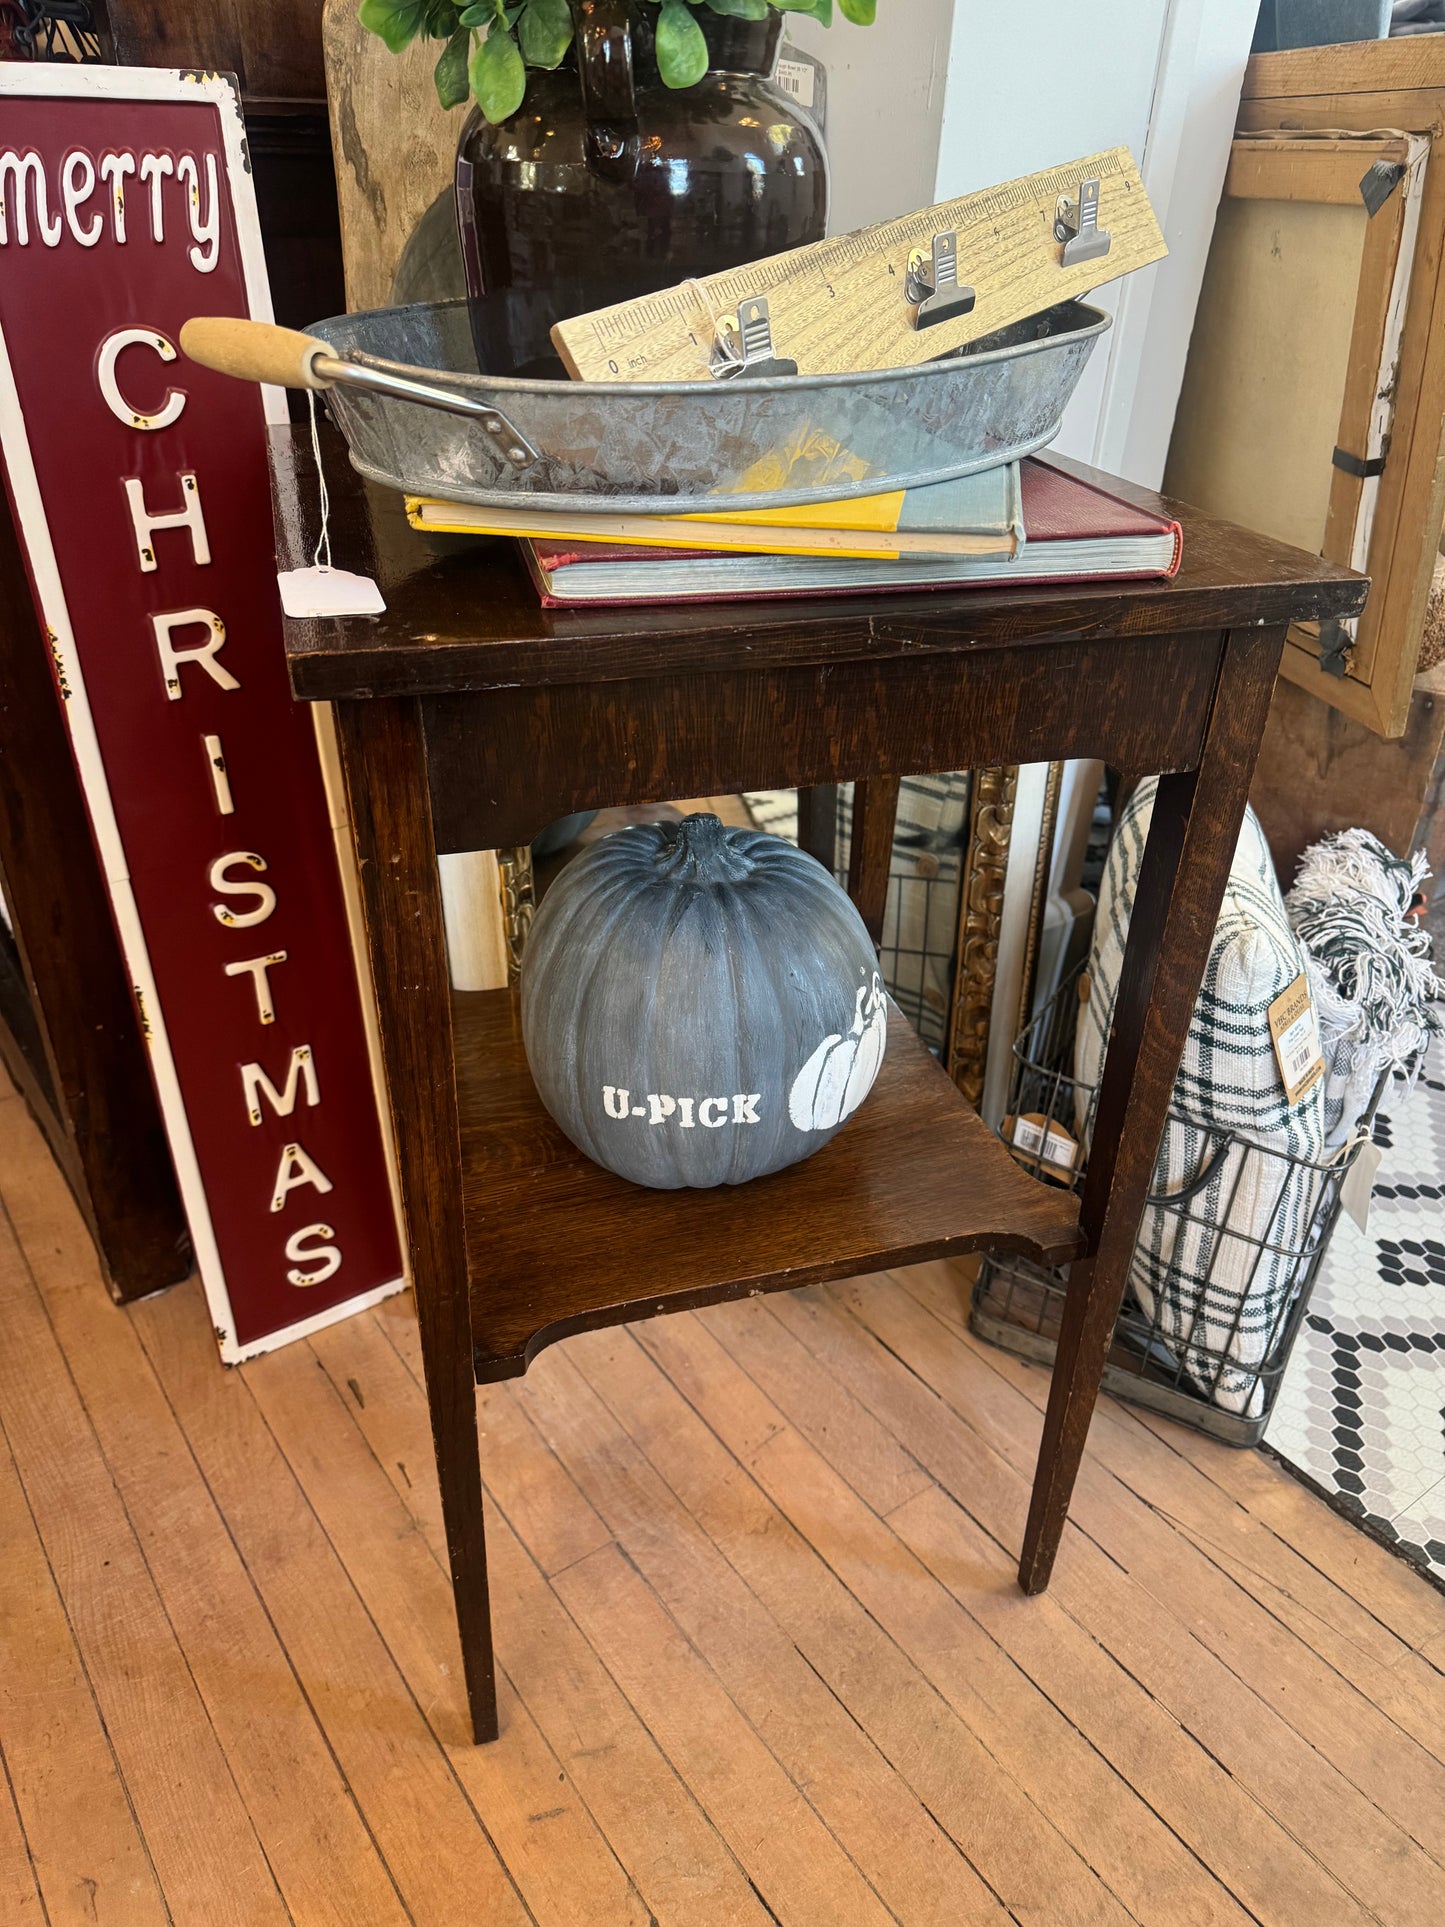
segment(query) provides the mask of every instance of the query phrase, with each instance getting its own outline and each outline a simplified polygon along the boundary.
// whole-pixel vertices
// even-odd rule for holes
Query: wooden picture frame
[[[1396,457],[1396,425],[1413,421],[1417,396],[1402,378],[1403,341],[1411,302],[1429,143],[1401,129],[1366,134],[1263,132],[1235,139],[1182,391],[1168,468],[1169,490],[1224,516],[1372,574],[1378,588],[1359,623],[1292,626],[1281,674],[1383,735],[1398,735],[1405,725],[1420,628],[1388,586],[1406,464]]]
[[[1394,530],[1387,552],[1378,541],[1370,566],[1374,581],[1367,616],[1379,641],[1366,698],[1349,678],[1332,693],[1310,686],[1376,733],[1396,738],[1415,726],[1411,710],[1419,645],[1445,508],[1445,159],[1436,154],[1427,167],[1421,202],[1419,240],[1402,336],[1394,430],[1378,513]],[[1238,133],[1398,129],[1433,138],[1445,130],[1445,36],[1426,35],[1257,55],[1248,64],[1238,118]]]

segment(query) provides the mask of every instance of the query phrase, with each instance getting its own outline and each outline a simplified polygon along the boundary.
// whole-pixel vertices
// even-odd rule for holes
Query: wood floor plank
[[[289,1915],[85,1411],[7,1221],[0,1229],[0,1322],[8,1336],[0,1351],[0,1413],[19,1475],[167,1905],[174,1917],[247,1927],[282,1927]]]
[[[763,1925],[766,1915],[735,1860],[671,1768],[503,1518],[493,1508],[487,1522],[499,1663],[558,1759],[551,1787],[536,1786],[526,1808],[537,1826],[556,1830],[571,1798],[591,1833],[576,1844],[575,1889],[595,1892],[570,1919],[647,1923],[649,1911],[661,1922]],[[418,1461],[427,1422],[420,1394],[393,1350],[394,1380],[379,1348],[363,1371],[356,1352],[344,1377],[357,1379],[365,1401],[344,1406],[328,1375],[323,1399],[304,1381],[321,1376],[319,1358],[297,1367],[301,1353],[273,1355],[260,1394],[269,1421],[414,1689],[461,1740],[463,1721],[455,1627],[442,1546],[427,1543],[425,1520],[412,1513],[384,1468]],[[510,1756],[511,1729],[497,1745],[451,1752],[485,1815],[491,1808],[482,1783],[517,1764]],[[549,1862],[562,1851],[549,1840]]]
[[[40,1927],[46,1917],[29,1850],[23,1834],[9,1781],[4,1754],[0,1747],[0,1919],[20,1927]],[[6,1650],[0,1645],[0,1656]]]
[[[733,1458],[679,1395],[676,1387],[640,1353],[640,1344],[672,1339],[692,1321],[670,1318],[636,1329],[637,1357],[630,1364],[618,1334],[591,1333],[575,1347],[608,1356],[609,1377],[621,1390],[613,1411],[638,1445],[894,1766],[1004,1902],[1022,1917],[1052,1907],[1072,1920],[1122,1918],[1120,1906],[1071,1849],[1048,1818],[1040,1814],[910,1657],[891,1639]],[[764,1447],[775,1428],[761,1427]]]
[[[0,1167],[10,1220],[32,1259],[31,1271],[167,1615],[287,1907],[297,1920],[348,1927],[360,1918],[382,1927],[404,1927],[406,1912],[187,1443],[129,1320],[108,1302],[88,1235],[72,1200],[42,1182],[49,1155],[30,1121],[0,1115]],[[203,1313],[194,1323],[192,1354],[207,1382],[221,1384]],[[290,1783],[293,1774],[305,1781],[309,1797],[300,1813]]]
[[[710,1316],[643,1340],[727,1444],[737,1448],[766,1425],[769,1436],[745,1460],[763,1489],[978,1736],[990,1753],[1134,1918],[1144,1922],[1239,1921],[1244,1917],[1236,1903],[1092,1746],[908,1552],[887,1525],[869,1514],[849,1487],[798,1433],[732,1356],[716,1347]],[[757,1326],[762,1345],[745,1343],[745,1321],[728,1320],[730,1340],[761,1363],[768,1345],[786,1354],[790,1342],[763,1314]],[[737,1437],[722,1428],[741,1424]]]
[[[579,1784],[601,1800],[610,1843],[660,1921],[724,1922],[737,1907],[740,1919],[762,1914],[734,1860],[656,1751],[637,1752],[634,1723],[619,1695],[596,1691],[585,1660],[579,1664],[578,1732],[571,1736]],[[366,1320],[350,1321],[317,1338],[328,1372],[352,1394],[355,1420],[383,1469],[395,1468],[395,1490],[439,1559],[445,1542],[434,1474],[413,1478],[408,1466],[431,1449],[420,1383],[410,1377],[410,1359],[421,1372],[414,1321],[378,1317],[369,1330]],[[509,1499],[523,1503],[525,1527],[545,1547],[610,1545],[609,1534],[503,1387],[492,1387],[480,1398],[488,1495],[502,1510],[495,1530],[510,1537]],[[529,1644],[514,1648],[519,1676],[550,1678],[559,1653],[584,1651],[556,1601],[537,1612],[536,1572],[527,1563],[522,1541],[514,1546],[525,1591],[518,1599],[493,1596],[498,1625],[514,1607]],[[612,1803],[613,1785],[600,1776],[614,1749],[620,1760],[641,1759],[640,1786],[653,1804],[652,1815]],[[555,1877],[560,1848],[543,1837],[537,1878]],[[665,1838],[649,1832],[653,1816]],[[504,1707],[503,1738],[511,1732]]]
[[[1265,1572],[1254,1561],[1233,1563],[1233,1574],[1302,1640],[1313,1648],[1437,1758],[1445,1761],[1445,1678],[1427,1655],[1434,1640],[1445,1646],[1445,1594],[1424,1584],[1402,1559],[1343,1519],[1266,1454],[1237,1452],[1184,1426],[1144,1411],[1129,1414],[1266,1528],[1288,1557],[1274,1556]]]
[[[574,1350],[605,1355],[609,1383],[619,1388],[614,1411],[633,1440],[912,1791],[951,1837],[1002,1903],[1022,1920],[1056,1902],[1071,1909],[1069,1919],[1089,1919],[1113,1905],[1096,1881],[1080,1871],[1052,1826],[1036,1813],[959,1718],[779,1513],[635,1341],[615,1333],[597,1333],[575,1342]]]
[[[521,1531],[529,1553],[546,1575],[553,1576],[612,1541],[612,1534],[556,1458],[515,1405],[511,1388],[503,1383],[477,1387],[478,1426],[485,1483],[505,1515]],[[420,1388],[425,1382],[415,1319],[376,1316],[375,1325],[396,1349]],[[413,1510],[424,1520],[435,1544],[440,1530],[439,1496],[433,1483],[421,1481],[412,1497]],[[318,1343],[318,1352],[331,1363],[327,1350]]]
[[[216,1368],[205,1305],[193,1285],[136,1304],[130,1313],[289,1659],[290,1664],[412,1920],[465,1927],[483,1910],[488,1920],[519,1927],[526,1917],[484,1829],[267,1428],[248,1388],[248,1369],[225,1373]],[[295,1775],[279,1775],[277,1796],[295,1798]],[[351,1912],[349,1921],[371,1920],[369,1913]]]
[[[621,1547],[851,1857],[895,1916],[912,1924],[1001,1920],[1001,1906],[938,1825],[631,1441],[598,1395],[608,1387],[606,1360],[597,1361],[597,1380],[583,1375],[580,1346],[550,1353],[547,1369],[531,1374],[517,1391],[548,1441],[611,1527]],[[764,1894],[777,1907],[771,1887]]]
[[[1018,1632],[1028,1633],[1028,1614],[1007,1614],[1007,1605],[1020,1596],[1013,1581],[1012,1540],[1001,1544],[974,1533],[971,1560],[942,1572],[915,1546],[906,1524],[909,1516],[938,1517],[937,1490],[931,1477],[925,1491],[888,1515],[888,1523],[962,1604],[969,1615],[971,1647],[962,1656],[989,1705],[997,1708],[998,1732],[983,1735],[1003,1758],[1019,1746],[1026,1766],[1032,1754],[1047,1757],[1063,1778],[1087,1786],[1100,1770],[1092,1752],[1114,1761],[1121,1694],[1130,1683],[1113,1668],[1106,1692],[1083,1704],[1091,1717],[1079,1720],[1068,1710],[1070,1697],[1053,1678],[1034,1699],[1019,1692],[1016,1669],[1038,1686],[1038,1677],[1014,1649]],[[701,1318],[782,1415],[856,1491],[848,1425],[838,1422],[840,1401],[858,1404],[834,1358],[826,1365],[790,1327],[819,1310],[797,1296],[750,1307],[747,1319],[710,1310]],[[1183,1894],[1198,1886],[1212,1843],[1188,1824],[1188,1810],[1178,1802],[1179,1733],[1171,1724],[1162,1747],[1151,1754],[1164,1776],[1158,1799],[1136,1750],[1125,1750],[1123,1799],[1112,1779],[1098,1786],[1096,1800],[1116,1800],[1119,1816],[1106,1835],[1121,1859],[1116,1879],[1127,1882],[1129,1867],[1150,1868],[1146,1893],[1128,1899],[1136,1912],[1163,1905],[1171,1916],[1182,1917],[1182,1902],[1164,1893],[1161,1877],[1170,1868]],[[1085,1680],[1093,1672],[1098,1650],[1085,1643],[1072,1655]],[[1081,1796],[1079,1839],[1092,1839],[1090,1809]],[[935,1428],[948,1423],[947,1414],[936,1407],[917,1416]],[[1147,1700],[1130,1710],[1149,1713]]]
[[[8,1446],[0,1438],[0,1741],[8,1783],[0,1792],[16,1816],[15,1841],[0,1840],[0,1851],[16,1854],[14,1884],[0,1883],[0,1892],[13,1906],[33,1863],[32,1890],[38,1881],[50,1927],[149,1927],[166,1921],[165,1908],[39,1537],[35,1529]]]
[[[1418,1575],[1401,1559],[1340,1516],[1293,1476],[1281,1476],[1277,1463],[1268,1454],[1238,1451],[1164,1418],[1141,1411],[1138,1418],[1282,1539],[1411,1651],[1445,1637],[1445,1593],[1421,1583]]]
[[[1195,1546],[1300,1642],[1366,1697],[1365,1730],[1381,1739],[1387,1753],[1404,1752],[1406,1772],[1398,1787],[1402,1805],[1420,1796],[1427,1811],[1441,1812],[1438,1764],[1445,1761],[1445,1678],[1348,1591],[1266,1523],[1245,1496],[1273,1498],[1281,1487],[1291,1487],[1295,1499],[1275,1513],[1317,1551],[1335,1540],[1371,1543],[1256,1453],[1240,1452],[1155,1415],[1106,1400],[1091,1436],[1091,1449],[1134,1491],[1166,1513]],[[907,1291],[964,1338],[963,1343],[1003,1366],[1003,1355],[965,1333],[967,1282],[962,1267],[942,1264],[914,1267],[896,1276]],[[1008,1368],[1037,1404],[1046,1395],[1047,1378],[1020,1360]],[[1430,1591],[1379,1547],[1374,1548],[1393,1568],[1385,1596],[1394,1598],[1399,1580],[1416,1593]],[[1412,1759],[1409,1747],[1397,1748],[1381,1725],[1382,1715],[1431,1757],[1429,1765]],[[1223,1462],[1247,1460],[1252,1472],[1225,1481]],[[1437,1827],[1425,1842],[1437,1859],[1441,1843]]]
[[[996,1588],[978,1584],[977,1566],[970,1568],[969,1606],[1005,1638],[1013,1656],[1138,1789],[1253,1914],[1273,1927],[1291,1927],[1301,1919],[1364,1920],[1363,1912],[1322,1864],[1263,1808],[1140,1675],[1144,1646],[1123,1636],[1140,1618],[1127,1575],[1093,1621],[1094,1580],[1110,1575],[1110,1565],[1082,1535],[1071,1534],[1069,1568],[1060,1570],[1047,1595],[1025,1601],[1012,1580],[1013,1553],[1027,1510],[1029,1483],[997,1450],[955,1416],[931,1388],[865,1327],[819,1292],[778,1300],[768,1308],[883,1422],[913,1444],[938,1483],[1007,1560],[1007,1581]],[[906,1507],[899,1529],[910,1528]],[[1207,1673],[1216,1663],[1202,1654]]]
[[[768,1910],[785,1927],[808,1927],[819,1919],[862,1927],[889,1927],[892,1917],[639,1575],[616,1548],[608,1546],[569,1569],[555,1581],[556,1590],[655,1739],[728,1842]]]
[[[1445,1698],[1432,1704],[1436,1683],[1409,1664],[1414,1648],[1445,1631],[1445,1595],[1422,1583],[1403,1562],[1344,1520],[1263,1454],[1236,1449],[1144,1408],[1112,1403],[1102,1408],[1114,1428],[1156,1441],[1151,1463],[1161,1484],[1167,1484],[1176,1518],[1208,1552],[1232,1559],[1247,1587],[1344,1675],[1370,1693],[1386,1684],[1378,1668],[1405,1665],[1418,1691],[1414,1700],[1401,1693],[1403,1724],[1438,1757],[1445,1757]],[[964,1267],[943,1262],[897,1274],[904,1287],[955,1329],[965,1330],[969,1280]]]
[[[823,1373],[807,1373],[789,1388],[789,1419],[804,1437],[827,1437],[851,1468],[850,1483],[869,1508],[882,1517],[928,1488],[933,1481],[914,1459],[845,1389]],[[757,1378],[744,1356],[754,1362],[772,1385],[781,1385],[786,1373],[781,1359],[759,1343],[774,1334],[776,1326],[754,1316],[760,1300],[746,1300],[709,1310],[702,1323]]]
[[[1396,1927],[1445,1920],[1445,1601],[1268,1463],[1118,1406],[1102,1409],[1050,1592],[1026,1601],[1012,1579],[1039,1435],[1043,1374],[971,1337],[959,1269],[942,1266],[570,1339],[522,1380],[478,1397],[499,1644],[502,1741],[469,1744],[413,1308],[398,1299],[234,1373],[221,1371],[196,1283],[121,1313],[107,1303],[72,1203],[17,1100],[0,1105],[0,1573],[0,1926],[302,1927],[808,1927],[845,1920],[906,1927],[1123,1927]]]
[[[1090,1434],[1091,1466],[1108,1470],[1120,1488],[1174,1527],[1179,1539],[1170,1573],[1151,1575],[1147,1583],[1205,1645],[1215,1651],[1299,1733],[1439,1863],[1445,1862],[1445,1764],[1389,1718],[1344,1674],[1321,1657],[1270,1609],[1265,1568],[1280,1572],[1282,1582],[1308,1587],[1315,1577],[1244,1510],[1111,1400],[1100,1407]],[[970,1342],[967,1350],[1007,1379],[1041,1411],[1048,1396],[1044,1372],[996,1348],[978,1349]],[[1119,1515],[1141,1530],[1141,1514],[1122,1506]]]
[[[1207,1489],[1237,1511],[1247,1512],[1255,1527],[1244,1545],[1231,1540],[1197,1517],[1198,1477],[1182,1478],[1174,1464],[1179,1457],[1193,1464],[1192,1453],[1178,1451],[1170,1432],[1192,1440],[1187,1428],[1163,1422],[1167,1430],[1139,1425],[1137,1415],[1122,1408],[1111,1416],[1122,1428],[1135,1428],[1149,1439],[1154,1477],[1150,1503],[1165,1504],[1196,1546],[1268,1612],[1287,1632],[1357,1690],[1373,1710],[1411,1738],[1438,1765],[1445,1764],[1445,1678],[1323,1571],[1280,1538],[1276,1530],[1211,1480]],[[1142,1490],[1142,1482],[1129,1475],[1131,1489]],[[1367,1535],[1346,1526],[1352,1536],[1363,1541]],[[1176,1478],[1182,1503],[1173,1503]],[[1301,1490],[1316,1508],[1321,1502]],[[1438,1859],[1439,1839],[1431,1843]]]
[[[1182,1537],[1086,1454],[1073,1508],[1074,1531],[1065,1546],[1071,1559],[1080,1539],[1091,1540],[1109,1555],[1101,1568],[1089,1561],[1089,1582],[1110,1595],[1120,1574],[1133,1573],[1127,1605],[1117,1600],[1101,1621],[1096,1604],[1091,1629],[1248,1787],[1381,1920],[1413,1922],[1445,1910],[1439,1869],[1392,1820],[1277,1714],[1268,1697],[1255,1693],[1178,1615],[1199,1624],[1195,1586],[1211,1591],[1209,1576],[1191,1571],[1192,1585],[1178,1576],[1194,1551]],[[855,1282],[828,1290],[941,1394],[953,1410],[1007,1455],[1022,1479],[1032,1477],[1041,1420],[1038,1409],[1001,1374],[907,1295],[864,1290]],[[1061,1554],[1054,1589],[1069,1563]],[[1216,1662],[1211,1672],[1199,1664],[1201,1654]]]

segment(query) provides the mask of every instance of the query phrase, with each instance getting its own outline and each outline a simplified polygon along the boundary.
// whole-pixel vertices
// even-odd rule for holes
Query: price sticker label
[[[1278,1066],[1289,1104],[1294,1105],[1301,1101],[1323,1077],[1325,1068],[1317,1019],[1305,974],[1301,973],[1294,981],[1269,1007],[1268,1018]]]
[[[1040,1158],[1043,1163],[1065,1173],[1071,1173],[1078,1158],[1079,1148],[1077,1142],[1063,1126],[1039,1113],[1033,1113],[1006,1120],[1006,1130],[1010,1143],[1027,1156]]]
[[[789,60],[785,57],[778,61],[775,73],[775,84],[786,94],[805,108],[812,108],[815,101],[815,71],[811,65],[802,61]]]

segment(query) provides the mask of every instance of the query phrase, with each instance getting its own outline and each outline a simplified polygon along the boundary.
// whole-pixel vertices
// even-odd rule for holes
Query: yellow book
[[[407,496],[406,513],[413,527],[439,533],[506,535],[540,540],[744,553],[875,560],[971,555],[1012,556],[1023,547],[1024,535],[1017,463],[1012,463],[955,481],[792,509],[724,510],[721,501],[714,513],[645,514],[540,510],[521,501],[516,508],[486,508],[434,498]]]

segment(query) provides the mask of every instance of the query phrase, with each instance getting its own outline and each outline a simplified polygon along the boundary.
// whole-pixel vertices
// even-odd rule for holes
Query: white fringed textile
[[[1432,968],[1429,936],[1408,914],[1429,872],[1423,850],[1410,858],[1395,857],[1370,831],[1353,828],[1327,837],[1304,852],[1294,885],[1285,900],[1290,923],[1305,949],[1326,1064],[1325,1109],[1328,1144],[1345,1144],[1365,1111],[1381,1074],[1390,1069],[1417,1074],[1432,1036],[1445,1029],[1445,1017],[1435,1001],[1445,995],[1445,985]]]

